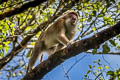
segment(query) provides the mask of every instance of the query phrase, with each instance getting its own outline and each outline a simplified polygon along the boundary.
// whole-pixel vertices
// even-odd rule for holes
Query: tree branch
[[[53,55],[51,55],[48,59],[44,61],[40,64],[34,69],[29,73],[25,75],[26,76],[22,79],[25,80],[36,80],[40,79],[39,80],[43,78],[43,76],[53,69],[57,66],[63,62],[67,59],[81,53],[82,52],[84,52],[90,49],[96,48],[98,46],[111,38],[116,36],[116,35],[120,34],[120,22],[117,23],[117,24],[104,30],[89,38],[83,40],[77,41],[70,46],[71,47],[66,47],[66,48],[62,50],[57,52]]]
[[[28,8],[37,6],[46,1],[48,0],[35,0],[24,4],[20,7],[18,7],[3,13],[4,14],[0,14],[0,20],[1,20],[7,17],[11,17],[12,16],[23,12],[28,9]]]
[[[7,0],[0,0],[0,4],[4,4],[2,3],[9,1]]]

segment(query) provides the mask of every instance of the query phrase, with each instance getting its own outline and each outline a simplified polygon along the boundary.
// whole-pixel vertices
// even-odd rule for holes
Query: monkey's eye
[[[74,14],[72,17],[73,20],[76,20],[77,18],[76,14],[75,16]]]
[[[76,20],[77,18],[77,14],[73,12],[72,11],[69,15],[71,19],[72,17],[72,20]]]

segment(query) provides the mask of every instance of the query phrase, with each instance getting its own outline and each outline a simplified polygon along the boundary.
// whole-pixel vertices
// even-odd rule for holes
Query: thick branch
[[[44,61],[36,67],[36,68],[26,75],[25,76],[23,79],[24,80],[36,80],[40,79],[39,80],[43,78],[43,76],[53,69],[67,59],[81,53],[82,52],[84,52],[90,49],[96,48],[98,46],[111,38],[116,36],[116,35],[120,34],[120,22],[117,23],[117,24],[109,28],[104,30],[89,38],[83,40],[77,41],[68,48],[66,48],[60,51],[55,53],[55,54],[51,56],[46,60]]]
[[[20,7],[18,7],[9,11],[5,12],[2,14],[0,14],[0,20],[4,19],[4,18],[12,16],[23,12],[29,8],[31,7],[35,7],[48,0],[35,0],[24,4]]]

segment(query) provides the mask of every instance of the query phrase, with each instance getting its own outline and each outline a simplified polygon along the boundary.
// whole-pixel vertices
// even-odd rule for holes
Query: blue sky
[[[120,56],[112,55],[95,55],[83,53],[81,54],[80,54],[77,56],[76,56],[78,59],[85,55],[87,56],[85,57],[76,64],[71,70],[68,74],[71,80],[82,80],[82,77],[83,79],[85,72],[86,74],[89,69],[88,65],[96,65],[92,63],[94,62],[92,61],[96,60],[101,59],[101,63],[109,66],[109,64],[107,63],[106,62],[103,58],[104,57],[107,61],[108,63],[109,62],[112,68],[112,69],[110,67],[111,71],[113,69],[115,70],[118,69],[120,65],[119,60],[120,62]],[[60,65],[46,75],[43,80],[69,80],[65,77],[63,76],[65,76],[64,73],[62,66],[62,64],[60,64]],[[73,57],[67,60],[63,63],[66,71],[73,65],[76,60],[75,57]],[[93,77],[92,79],[94,79]]]

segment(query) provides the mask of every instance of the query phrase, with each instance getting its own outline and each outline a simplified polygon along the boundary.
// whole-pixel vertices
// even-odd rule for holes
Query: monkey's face
[[[78,17],[76,13],[75,12],[71,12],[70,14],[69,12],[69,16],[71,20],[71,23],[72,21],[75,25],[76,24]]]
[[[71,12],[67,14],[66,19],[66,23],[70,25],[68,26],[72,25],[76,25],[78,20],[78,16],[77,13],[73,12]]]

